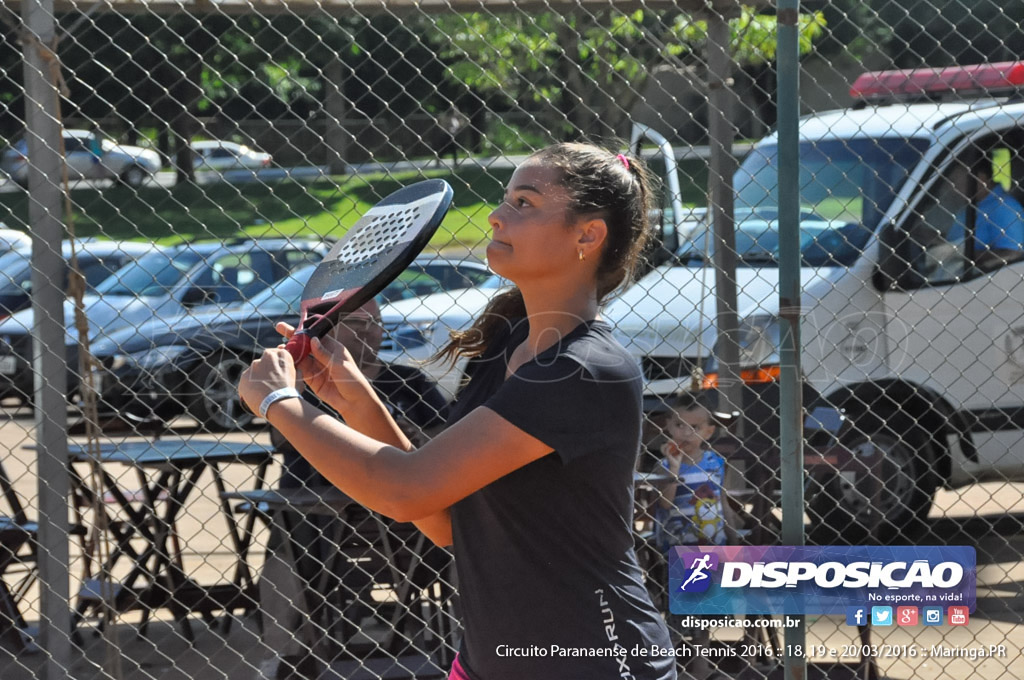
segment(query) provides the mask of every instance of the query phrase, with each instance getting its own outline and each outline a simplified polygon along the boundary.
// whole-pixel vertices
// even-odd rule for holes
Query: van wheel
[[[136,189],[140,188],[149,176],[149,175],[144,169],[137,165],[132,165],[125,170],[120,177],[120,181],[127,186]]]
[[[886,425],[870,429],[859,429],[856,419],[853,426],[839,441],[852,455],[850,462],[826,477],[807,480],[807,505],[811,521],[810,539],[815,543],[850,543],[873,542],[896,543],[913,540],[923,532],[925,519],[931,506],[936,484],[932,463],[934,455],[927,438],[911,429],[902,430],[902,434]]]
[[[244,407],[238,393],[238,386],[241,375],[251,362],[229,352],[222,352],[204,360],[191,374],[191,381],[196,393],[191,400],[188,411],[202,426],[214,431],[230,431],[243,429],[252,423],[254,415]]]

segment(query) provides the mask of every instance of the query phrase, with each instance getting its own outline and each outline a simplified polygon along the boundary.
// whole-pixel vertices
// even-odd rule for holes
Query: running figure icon
[[[690,567],[691,571],[690,575],[682,585],[681,590],[685,592],[690,584],[706,580],[710,577],[707,572],[711,567],[712,554],[704,554],[699,558],[694,560]]]

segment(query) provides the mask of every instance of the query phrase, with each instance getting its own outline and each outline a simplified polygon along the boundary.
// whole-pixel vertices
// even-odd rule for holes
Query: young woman
[[[468,381],[451,410],[447,430],[414,451],[342,348],[325,341],[297,368],[314,392],[343,416],[344,425],[297,397],[272,402],[265,417],[332,482],[357,501],[396,520],[415,522],[436,544],[454,547],[465,636],[451,678],[475,680],[662,680],[676,677],[673,657],[650,652],[671,647],[666,624],[650,602],[632,547],[633,471],[641,440],[641,375],[636,361],[621,347],[597,313],[604,299],[628,280],[648,238],[649,176],[637,160],[585,144],[559,144],[534,153],[514,172],[502,204],[489,216],[494,235],[486,251],[492,269],[515,283],[517,288],[495,298],[469,332],[454,334],[445,356],[469,355]],[[286,350],[268,349],[242,377],[240,392],[248,404],[259,405],[272,392],[296,384],[296,368]]]

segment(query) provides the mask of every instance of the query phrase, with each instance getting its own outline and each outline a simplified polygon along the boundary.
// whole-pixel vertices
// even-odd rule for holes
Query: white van
[[[897,528],[926,514],[937,486],[955,487],[982,480],[1024,480],[1024,263],[1014,252],[983,264],[975,240],[964,237],[978,222],[978,206],[954,186],[957,169],[986,164],[1004,190],[1006,206],[1016,211],[1024,184],[1024,101],[1004,96],[1024,89],[1024,62],[921,72],[865,73],[853,88],[863,101],[854,108],[810,115],[800,121],[800,178],[801,199],[802,369],[808,384],[844,411],[853,427],[845,442],[863,463],[860,474],[845,475],[831,523],[877,526],[880,519]],[[644,366],[648,403],[689,387],[694,373],[714,373],[715,297],[710,228],[702,210],[679,239],[675,259],[653,270],[605,309],[605,315]],[[752,383],[771,381],[778,375],[780,333],[778,282],[778,140],[774,133],[753,146],[734,177],[742,376]],[[954,103],[938,101],[949,94],[959,98]],[[976,89],[971,95],[958,88],[965,84]]]

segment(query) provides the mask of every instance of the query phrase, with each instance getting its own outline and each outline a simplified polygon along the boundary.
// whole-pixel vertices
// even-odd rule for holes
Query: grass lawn
[[[456,249],[465,251],[486,242],[488,213],[500,200],[511,170],[469,168],[452,173],[445,170],[337,177],[308,184],[290,181],[272,183],[185,185],[168,188],[145,188],[137,192],[124,187],[73,190],[71,196],[77,237],[97,236],[114,239],[145,240],[168,244],[184,240],[221,239],[244,234],[254,236],[339,236],[376,202],[399,187],[425,178],[442,177],[451,183],[455,191],[454,205],[431,243],[438,250]],[[24,192],[0,194],[0,221],[11,227],[27,230],[28,198]]]
[[[252,236],[340,236],[371,206],[399,187],[421,179],[439,177],[449,180],[455,191],[454,206],[430,244],[437,250],[481,252],[489,237],[488,214],[500,201],[512,169],[466,167],[453,172],[444,169],[387,174],[383,173],[343,176],[307,184],[291,181],[273,183],[184,185],[170,188],[145,188],[137,192],[124,187],[74,190],[71,195],[76,235],[132,240],[145,240],[168,244],[183,240],[223,239],[244,234]],[[28,196],[23,192],[0,194],[0,220],[9,227],[27,230]],[[682,168],[683,202],[702,203],[705,168]]]

